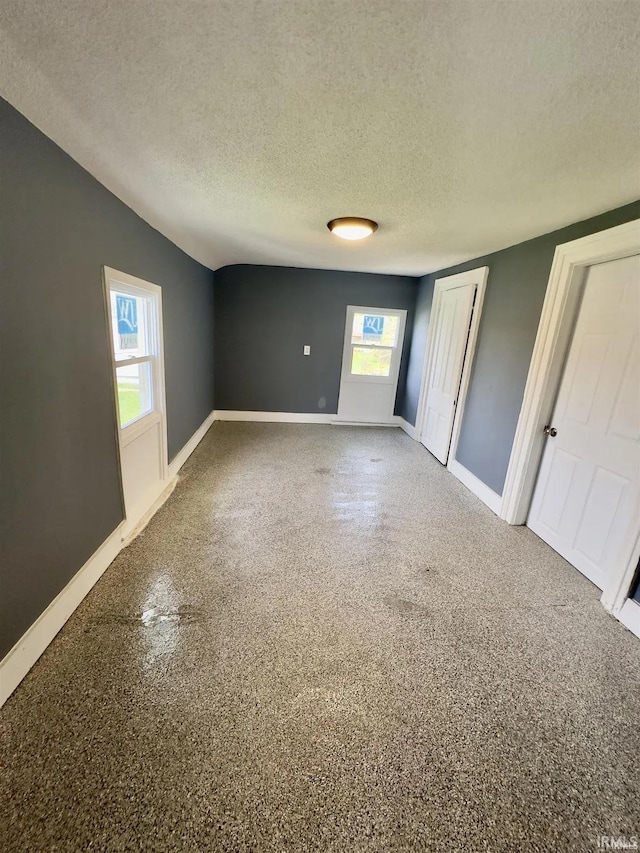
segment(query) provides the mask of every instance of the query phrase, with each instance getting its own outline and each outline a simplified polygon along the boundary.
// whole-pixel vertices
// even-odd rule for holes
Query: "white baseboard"
[[[396,428],[400,426],[396,421],[394,416],[394,420],[387,422],[379,422],[361,421],[363,422],[340,420],[335,415],[331,422],[332,426],[363,427],[374,427],[378,428],[380,427],[387,428],[391,427]]]
[[[125,547],[143,531],[155,514],[168,499],[176,487],[178,480],[178,476],[174,475],[169,481],[165,480],[148,510],[147,510],[130,525],[127,524],[127,520],[121,525],[122,533],[123,547]]]
[[[81,602],[113,561],[123,546],[121,531],[122,523],[110,535],[61,591],[3,659],[0,663],[0,706],[4,703],[38,659]]]
[[[640,638],[640,604],[632,599],[627,599],[617,615],[615,613],[617,619],[631,631],[636,637]]]
[[[331,423],[335,415],[329,414],[251,411],[215,410],[214,415],[216,420],[222,421],[292,423],[325,424]]]
[[[215,420],[224,421],[253,422],[331,424],[341,426],[367,426],[402,427],[413,439],[415,430],[411,425],[399,416],[393,415],[391,422],[381,423],[344,421],[339,420],[337,414],[302,413],[226,410],[215,410],[214,415]]]
[[[399,417],[399,425],[402,430],[412,439],[417,441],[418,439],[415,426],[412,425],[403,418]]]
[[[137,536],[167,499],[175,487],[179,470],[215,420],[213,411],[168,467],[169,482],[165,482],[162,489],[146,512],[136,521],[132,530],[127,532],[126,520],[122,522],[99,547],[0,662],[0,708],[46,649],[76,609],[118,554],[131,540]]]
[[[447,467],[452,474],[458,479],[475,495],[492,510],[495,514],[500,515],[502,500],[501,496],[496,493],[456,460],[450,460]]]
[[[186,461],[196,448],[216,419],[216,412],[212,411],[181,450],[180,450],[169,464],[168,469],[169,478],[175,477]]]

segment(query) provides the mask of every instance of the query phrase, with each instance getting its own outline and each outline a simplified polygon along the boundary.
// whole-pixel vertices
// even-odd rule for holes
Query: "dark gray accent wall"
[[[412,340],[411,341],[406,374],[405,391],[400,413],[410,424],[415,425],[415,421],[421,388],[423,367],[425,358],[431,311],[434,283],[432,279],[420,279],[414,316]]]
[[[213,275],[150,227],[7,103],[0,98],[0,272],[1,468],[2,484],[0,578],[0,658],[11,647],[122,520],[115,428],[115,405],[111,386],[106,319],[103,297],[102,266],[107,265],[162,286],[168,420],[169,454],[173,457],[213,409]]]
[[[482,266],[489,266],[488,283],[469,389],[456,457],[460,463],[498,494],[502,492],[553,257],[556,246],[640,217],[640,202],[636,202],[515,246],[423,277],[420,281],[418,305],[430,305],[434,282],[438,278]],[[429,318],[429,311],[424,307],[416,317],[414,339],[409,366],[404,415],[411,424],[415,422]]]
[[[369,307],[407,309],[408,315],[395,411],[402,412],[417,286],[417,280],[409,277],[323,270],[262,266],[238,265],[224,268],[216,273],[216,381],[216,409],[316,413],[335,413],[337,409],[347,306],[351,304]],[[311,345],[311,356],[303,356],[304,344]]]

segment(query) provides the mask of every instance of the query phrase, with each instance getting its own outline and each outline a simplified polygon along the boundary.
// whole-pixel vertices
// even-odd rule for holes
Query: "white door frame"
[[[161,490],[165,488],[168,472],[168,447],[164,355],[162,287],[104,265],[103,270],[103,282],[107,317],[110,363],[114,364],[114,351],[110,302],[111,283],[115,283],[123,286],[124,293],[129,286],[133,292],[143,290],[154,297],[154,325],[157,332],[157,338],[154,343],[156,361],[154,397],[158,404],[158,409],[135,421],[123,430],[120,426],[115,375],[112,376],[114,403],[116,410],[116,425],[118,444],[119,475],[126,523],[123,528],[123,539],[139,524],[140,518],[128,518],[126,514],[122,469],[122,448],[131,442],[148,429],[151,423],[160,423],[160,456]]]
[[[453,286],[475,285],[476,293],[466,351],[463,364],[460,388],[454,421],[447,465],[448,469],[457,476],[454,463],[470,381],[483,305],[485,296],[489,267],[485,266],[449,276],[435,279],[429,327],[429,335],[425,353],[421,387],[417,410],[415,433],[417,439],[421,442],[424,425],[428,385],[433,365],[435,338],[433,333],[440,309],[443,291]]]
[[[595,264],[616,260],[640,253],[640,219],[639,219],[556,247],[525,389],[503,492],[501,517],[511,524],[520,525],[526,522],[535,486],[545,440],[543,430],[553,411],[578,311],[587,268]],[[626,546],[619,562],[620,570],[604,591],[601,600],[606,609],[618,616],[625,604],[640,554],[640,531],[632,530],[628,535]]]

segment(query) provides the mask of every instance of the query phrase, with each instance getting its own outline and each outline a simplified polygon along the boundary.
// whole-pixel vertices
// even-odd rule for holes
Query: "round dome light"
[[[326,224],[331,233],[345,240],[359,240],[367,237],[374,233],[378,228],[378,224],[374,221],[366,218],[354,217],[343,217],[334,219]]]

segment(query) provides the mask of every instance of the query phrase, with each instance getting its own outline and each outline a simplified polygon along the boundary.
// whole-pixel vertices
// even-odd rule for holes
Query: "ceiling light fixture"
[[[366,218],[354,217],[341,217],[332,220],[326,224],[331,233],[345,240],[359,240],[367,237],[373,234],[378,228],[378,224],[374,221]]]

